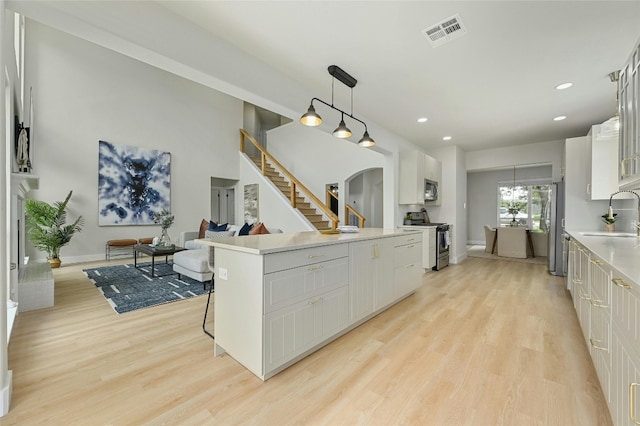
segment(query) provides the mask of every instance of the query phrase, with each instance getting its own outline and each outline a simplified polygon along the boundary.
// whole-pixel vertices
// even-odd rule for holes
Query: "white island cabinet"
[[[213,246],[215,258],[215,300],[214,314],[215,355],[228,354],[262,380],[269,378],[411,294],[421,285],[422,274],[419,268],[422,249],[422,236],[419,231],[410,233],[383,229],[361,229],[359,233],[325,234],[313,232],[274,234],[197,240]],[[398,256],[404,260],[400,266],[397,260]],[[402,273],[393,273],[401,266]]]

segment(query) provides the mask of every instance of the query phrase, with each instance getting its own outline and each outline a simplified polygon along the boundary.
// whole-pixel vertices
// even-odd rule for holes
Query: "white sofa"
[[[186,250],[175,253],[173,257],[173,270],[179,275],[185,275],[191,278],[202,282],[211,281],[213,277],[213,248],[209,246],[198,244],[194,240],[198,238],[199,231],[188,231],[180,233],[180,246],[185,248]]]
[[[184,275],[201,282],[213,281],[214,250],[212,246],[198,244],[194,240],[198,238],[199,231],[187,231],[180,233],[180,240],[179,245],[187,250],[178,252],[173,255],[173,269],[179,276]],[[220,237],[225,236],[233,236],[241,229],[236,225],[229,225],[227,231],[210,234],[210,236],[215,235]],[[282,233],[282,230],[275,228],[266,228],[271,233]]]

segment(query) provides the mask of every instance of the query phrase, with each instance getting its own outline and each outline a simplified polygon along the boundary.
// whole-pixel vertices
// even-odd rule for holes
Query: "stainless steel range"
[[[437,224],[436,233],[436,265],[432,269],[437,271],[449,265],[449,249],[450,245],[449,226],[448,224]]]

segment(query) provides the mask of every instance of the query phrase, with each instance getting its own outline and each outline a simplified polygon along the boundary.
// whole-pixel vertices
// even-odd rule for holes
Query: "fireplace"
[[[15,301],[19,300],[18,293],[18,285],[20,274],[25,267],[24,257],[26,252],[25,247],[25,241],[26,235],[25,224],[24,201],[29,191],[38,189],[39,180],[38,176],[25,173],[11,173],[11,199],[10,236],[11,240],[10,249],[10,260],[11,264],[10,281],[8,288],[7,299]]]

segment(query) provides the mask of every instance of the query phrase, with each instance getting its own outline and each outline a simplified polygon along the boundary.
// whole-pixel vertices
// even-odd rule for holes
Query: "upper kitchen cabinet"
[[[588,200],[608,200],[613,192],[618,191],[619,183],[617,170],[619,137],[618,132],[607,133],[602,131],[603,125],[593,125],[587,137],[588,149],[590,153],[587,158],[587,169],[590,175],[586,190]],[[624,193],[617,198],[627,198]]]
[[[437,193],[441,191],[441,182],[442,166],[440,161],[419,151],[406,151],[399,154],[399,185],[398,192],[399,204],[438,206],[441,204],[441,195],[437,194],[437,200],[425,202],[425,181],[428,180],[437,184]]]
[[[640,183],[640,116],[639,112],[640,92],[639,66],[640,60],[640,40],[639,40],[629,59],[620,72],[619,83],[620,131],[618,167],[620,189],[631,189],[637,187]]]

